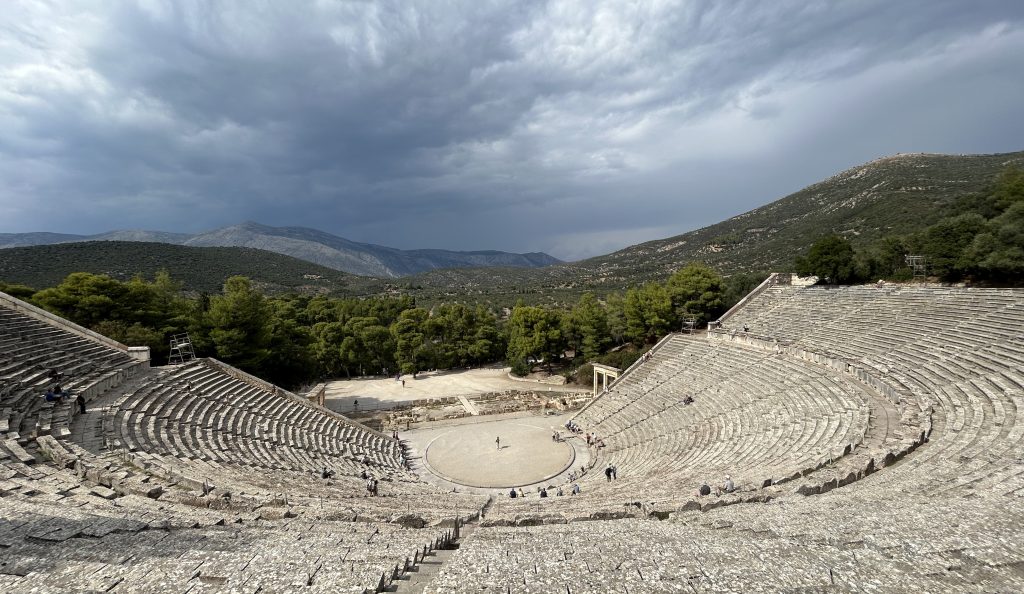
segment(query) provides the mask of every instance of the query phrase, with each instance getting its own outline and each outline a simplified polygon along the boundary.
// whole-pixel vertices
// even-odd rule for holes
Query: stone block
[[[823,483],[819,487],[819,493],[826,493],[838,487],[839,485],[839,479],[835,478],[837,479],[832,479]]]
[[[838,486],[841,487],[851,484],[857,480],[858,480],[858,476],[856,472],[851,472],[844,477],[839,480]]]
[[[486,519],[480,522],[480,527],[509,527],[514,525],[512,520],[505,518],[499,518],[497,519]]]
[[[389,521],[394,524],[400,525],[407,528],[417,528],[415,529],[423,528],[427,523],[423,517],[417,514],[408,513],[395,516],[392,517]]]
[[[109,500],[115,499],[117,497],[117,493],[113,490],[109,488],[102,486],[98,485],[90,489],[90,494]]]

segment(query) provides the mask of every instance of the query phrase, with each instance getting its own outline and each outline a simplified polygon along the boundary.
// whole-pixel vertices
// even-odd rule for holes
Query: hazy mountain
[[[31,232],[27,233],[0,233],[0,249],[5,248],[29,246],[42,245],[79,241],[85,241],[85,236],[68,234],[64,234],[45,232]]]
[[[805,252],[816,239],[828,233],[838,233],[857,245],[866,245],[886,234],[905,234],[918,231],[937,221],[944,207],[958,197],[983,190],[1008,166],[1024,167],[1024,152],[988,155],[902,154],[875,160],[847,170],[773,202],[721,222],[677,236],[641,243],[603,256],[532,270],[467,269],[427,272],[406,279],[410,286],[421,287],[425,295],[483,294],[498,295],[571,292],[616,289],[653,279],[662,280],[690,261],[705,262],[724,274],[793,270],[794,258]]]
[[[546,254],[509,254],[501,252],[450,252],[442,250],[401,250],[354,242],[313,229],[268,227],[250,222],[187,238],[187,245],[236,245],[279,252],[332,268],[381,277],[397,277],[427,270],[403,279],[375,282],[364,279],[350,289],[372,293],[402,291],[428,301],[457,299],[483,300],[506,304],[521,296],[528,300],[574,298],[583,290],[611,291],[652,279],[662,280],[690,261],[705,262],[725,274],[792,270],[794,259],[825,233],[838,233],[863,246],[886,234],[906,234],[923,229],[941,217],[943,207],[961,196],[982,191],[1008,165],[1024,166],[1024,152],[990,155],[903,154],[879,159],[852,168],[768,204],[713,225],[673,237],[651,241],[583,261],[544,266],[557,261]],[[0,246],[65,241],[78,236],[38,233],[0,235]]]
[[[552,256],[542,253],[519,254],[496,251],[403,250],[378,245],[354,242],[319,230],[300,227],[273,227],[250,222],[217,229],[196,235],[138,230],[119,230],[91,236],[47,233],[0,234],[0,248],[91,241],[130,241],[155,242],[200,247],[246,247],[279,253],[352,274],[382,277],[399,277],[440,268],[490,266],[521,267],[541,267],[561,262]]]
[[[93,235],[79,241],[122,241],[168,243],[181,245],[193,236],[188,234],[155,231],[137,230],[116,230],[96,235]]]

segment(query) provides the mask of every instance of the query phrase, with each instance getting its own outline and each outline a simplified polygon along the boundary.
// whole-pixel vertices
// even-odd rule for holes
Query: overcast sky
[[[577,259],[694,229],[762,205],[854,165],[897,152],[991,153],[1024,150],[1024,3],[951,0],[814,2],[586,1],[349,1],[97,2],[4,0],[0,16],[0,232],[53,231],[84,234],[127,228],[196,232],[249,220],[271,225],[311,226],[355,240],[406,248],[492,249],[547,252],[564,259]]]

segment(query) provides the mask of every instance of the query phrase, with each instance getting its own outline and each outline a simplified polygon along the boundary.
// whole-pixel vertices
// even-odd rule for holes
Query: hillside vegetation
[[[287,292],[311,293],[352,294],[366,292],[368,280],[291,257],[251,248],[225,247],[200,248],[159,243],[108,241],[99,241],[0,249],[0,281],[40,288],[57,286],[74,271],[105,275],[123,282],[137,275],[152,279],[158,271],[165,270],[188,291],[200,293],[215,293],[221,290],[226,279],[234,275],[247,276],[261,291],[271,294]]]
[[[495,267],[441,269],[402,278],[379,279],[351,276],[313,264],[262,251],[238,248],[190,248],[169,245],[110,242],[63,245],[0,251],[0,281],[41,287],[54,286],[70,272],[85,271],[106,274],[122,280],[140,272],[148,278],[163,267],[188,290],[215,292],[231,274],[243,274],[268,293],[288,291],[370,296],[408,295],[424,306],[445,303],[481,304],[499,310],[517,304],[570,307],[588,290],[600,297],[654,280],[662,281],[691,261],[707,264],[725,277],[729,296],[741,295],[769,272],[795,270],[797,257],[823,236],[835,235],[849,242],[856,252],[875,251],[881,237],[913,237],[950,214],[957,206],[985,193],[1007,167],[1024,167],[1024,152],[1002,154],[969,156],[907,154],[879,159],[845,171],[774,202],[722,222],[678,236],[642,243],[604,256],[539,268]],[[874,260],[900,258],[899,249],[925,249],[912,241],[893,245],[890,253],[874,256]],[[871,263],[865,275],[891,276],[893,272]],[[267,229],[249,224],[240,226],[267,236]],[[279,228],[274,233],[298,233],[295,229]]]
[[[187,295],[166,270],[156,274],[151,282],[138,276],[125,281],[86,272],[72,273],[55,287],[39,290],[0,282],[0,289],[125,344],[150,346],[154,362],[166,361],[169,336],[187,331],[199,356],[213,356],[277,383],[292,386],[327,377],[404,373],[480,365],[504,359],[520,374],[528,372],[533,361],[576,367],[601,358],[609,347],[630,343],[632,353],[688,319],[705,322],[721,313],[727,305],[721,277],[705,267],[691,265],[676,273],[664,285],[651,282],[601,303],[593,294],[585,294],[569,309],[516,305],[509,314],[480,306],[442,304],[427,308],[416,305],[409,296],[356,298],[301,295],[266,296],[243,275],[227,278],[219,295]]]
[[[1004,170],[987,190],[958,198],[940,211],[942,216],[933,224],[920,231],[903,235],[889,234],[867,246],[855,246],[847,239],[835,234],[826,235],[815,242],[806,255],[797,258],[796,271],[803,276],[815,275],[824,282],[843,284],[862,282],[875,279],[910,280],[915,274],[906,260],[908,253],[921,258],[917,276],[947,282],[962,281],[1000,286],[1018,286],[1024,282],[1024,169],[1011,166]]]
[[[688,262],[703,262],[724,275],[793,270],[796,256],[805,252],[816,239],[831,233],[846,238],[856,247],[866,247],[884,236],[913,234],[938,221],[956,200],[984,191],[1008,166],[1024,167],[1024,151],[1004,154],[963,156],[922,154],[907,154],[879,159],[850,169],[769,204],[707,227],[673,237],[631,246],[617,252],[577,262],[538,269],[463,269],[434,271],[403,279],[411,293],[428,299],[466,295],[497,302],[520,297],[532,301],[560,294],[570,299],[587,290],[603,293],[652,280],[663,280]]]
[[[604,291],[586,291],[567,276],[547,288],[521,268],[504,277],[488,271],[456,270],[437,274],[446,284],[401,287],[382,280],[344,275],[298,260],[256,250],[107,242],[0,250],[0,288],[125,343],[149,345],[158,360],[166,355],[167,335],[188,330],[201,354],[209,354],[276,382],[295,385],[326,376],[405,373],[488,363],[502,359],[521,375],[536,365],[559,366],[588,378],[587,363],[597,361],[623,366],[666,332],[707,325],[764,278],[734,263],[727,279],[705,264],[690,263],[660,277],[661,267],[677,267],[665,253],[687,254],[682,245],[665,240],[639,246],[559,270],[580,274],[610,266],[618,273],[590,281]],[[902,258],[909,252],[925,256],[934,279],[1016,285],[1024,282],[1024,170],[1005,158],[991,176],[970,182],[971,191],[934,194],[928,209],[904,210],[910,199],[874,201],[862,195],[851,205],[830,202],[820,184],[787,199],[800,207],[776,203],[739,219],[756,219],[773,213],[787,224],[763,231],[755,259],[838,284],[881,278],[907,280],[910,274]],[[41,279],[75,270],[58,283],[32,282],[8,273],[5,253],[26,250],[54,250],[12,260],[40,262],[32,271]],[[794,213],[823,211],[822,220],[853,222],[834,213],[866,202],[854,227],[836,230]],[[843,187],[872,174],[866,169],[827,182]],[[771,260],[766,254],[773,245],[790,246]],[[11,282],[55,287],[37,291]],[[731,257],[752,247],[736,242]],[[515,295],[533,298],[502,306]],[[718,256],[728,250],[715,248],[701,253]],[[359,298],[322,295],[332,290]],[[289,294],[268,297],[268,287]],[[248,270],[258,282],[234,274]],[[454,284],[475,274],[472,284]],[[798,251],[794,228],[802,232]],[[631,257],[636,269],[622,267]],[[691,240],[707,230],[687,234]]]

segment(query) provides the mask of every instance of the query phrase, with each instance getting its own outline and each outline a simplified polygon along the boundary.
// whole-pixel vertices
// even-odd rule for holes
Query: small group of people
[[[603,439],[598,437],[596,433],[592,433],[588,432],[586,435],[586,438],[588,446],[593,446],[599,448],[605,447],[605,443]]]
[[[730,475],[725,475],[723,483],[715,488],[715,492],[716,496],[720,496],[723,494],[733,493],[736,489],[735,485]],[[697,489],[697,497],[707,496],[711,494],[712,490],[710,486],[705,482]]]
[[[507,496],[511,499],[522,498],[526,498],[527,494],[521,489],[511,488]],[[551,497],[551,493],[546,485],[537,488],[538,494],[540,498],[547,498]],[[559,485],[554,487],[554,496],[564,496],[564,492],[561,486]],[[574,483],[570,491],[570,495],[575,495],[580,493],[580,489],[579,485]]]
[[[327,466],[325,465],[321,473],[321,477],[324,479],[332,479],[335,475],[335,471]]]
[[[570,471],[567,478],[567,482],[574,482],[581,477],[586,473],[586,467],[581,465],[579,472],[574,471]]]
[[[44,395],[44,399],[48,402],[60,402],[69,397],[69,395],[63,391],[62,387],[58,384],[56,384],[47,389]]]
[[[693,397],[691,395],[687,394],[682,401],[683,404],[686,405],[692,404],[694,401]]]
[[[617,467],[614,465],[609,463],[605,470],[606,480],[610,482],[612,480],[617,480]]]
[[[370,496],[378,496],[378,480],[372,476],[366,479],[366,488]]]
[[[64,390],[58,382],[49,387],[43,395],[45,402],[59,403],[71,398],[72,394]],[[78,407],[80,414],[86,414],[86,402],[83,395],[79,394],[74,397],[75,403]],[[50,379],[59,378],[59,375],[53,370],[51,370]]]
[[[577,434],[584,432],[582,428],[571,419],[566,422],[564,426],[571,432]]]
[[[653,355],[651,351],[646,351],[642,357],[642,362],[646,362],[651,360],[653,357]]]

